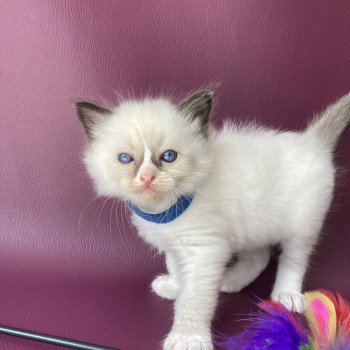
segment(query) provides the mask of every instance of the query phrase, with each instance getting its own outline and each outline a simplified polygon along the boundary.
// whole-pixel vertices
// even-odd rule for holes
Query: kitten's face
[[[199,184],[205,177],[211,165],[209,145],[207,141],[208,120],[210,109],[203,109],[203,103],[208,107],[208,94],[202,100],[191,97],[179,106],[173,104],[163,99],[124,102],[113,112],[91,105],[82,103],[78,104],[78,113],[87,131],[90,141],[85,156],[85,161],[87,168],[95,183],[97,191],[100,195],[115,196],[130,201],[143,208],[155,209],[172,204],[180,195],[193,193]]]

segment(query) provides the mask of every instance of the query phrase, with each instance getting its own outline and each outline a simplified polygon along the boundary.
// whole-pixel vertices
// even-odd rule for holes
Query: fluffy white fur
[[[237,126],[229,122],[220,130],[209,130],[209,137],[203,131],[202,114],[211,99],[211,92],[205,92],[181,107],[165,99],[149,99],[125,102],[102,118],[98,110],[78,109],[79,115],[86,115],[93,136],[85,155],[86,165],[100,195],[115,196],[132,202],[145,211],[152,213],[162,212],[171,206],[181,194],[196,193],[191,205],[179,218],[165,225],[147,222],[137,216],[133,216],[133,221],[142,237],[166,255],[168,274],[159,276],[152,283],[152,290],[163,298],[176,299],[173,328],[163,344],[165,350],[213,350],[210,328],[219,292],[238,292],[253,281],[269,263],[269,246],[279,243],[282,249],[272,297],[294,311],[301,311],[303,307],[302,284],[310,255],[316,243],[332,199],[335,171],[332,161],[332,152],[338,138],[350,119],[350,99],[349,94],[330,107],[303,132],[280,132],[253,125]],[[159,162],[160,154],[169,149],[176,150],[179,156],[174,163]],[[145,171],[154,174],[153,191],[146,191],[140,179]],[[127,152],[135,158],[129,165],[118,162],[117,154]],[[232,254],[238,254],[238,261],[231,267],[225,267]]]

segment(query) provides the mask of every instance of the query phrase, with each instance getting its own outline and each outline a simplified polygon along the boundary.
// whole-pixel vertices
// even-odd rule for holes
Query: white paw
[[[166,339],[163,345],[163,350],[214,350],[210,336],[191,335],[183,335],[174,333],[170,333]]]
[[[175,300],[177,297],[179,293],[180,289],[179,285],[168,275],[161,275],[157,277],[156,277],[152,283],[151,286],[153,291],[159,296],[166,299],[171,300]]]
[[[302,313],[304,309],[304,295],[300,293],[296,293],[285,291],[282,291],[278,292],[273,292],[271,296],[272,299],[279,302],[287,308],[288,310],[299,313]]]

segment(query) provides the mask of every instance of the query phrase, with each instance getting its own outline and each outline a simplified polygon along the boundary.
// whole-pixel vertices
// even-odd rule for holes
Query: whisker
[[[125,202],[121,202],[122,221],[123,225],[123,230],[124,228],[125,232],[130,224],[128,221],[129,217],[130,216],[129,211]]]
[[[110,213],[109,217],[110,229],[110,236],[112,233],[112,214],[115,204],[116,199],[115,198],[111,205]]]
[[[108,198],[103,202],[102,207],[103,208],[101,208],[97,219],[96,226],[100,225],[99,224],[100,217],[102,213],[107,202],[110,198]]]
[[[124,209],[126,221],[129,226],[129,227],[133,227],[132,221],[131,220],[130,209],[128,207],[126,202],[122,202],[123,207]]]
[[[78,226],[81,227],[81,224],[82,216],[87,209],[92,203],[98,199],[100,198],[98,197],[93,198],[85,207],[84,207],[79,216],[78,221]]]
[[[120,224],[118,215],[117,215],[120,203],[119,200],[117,200],[115,208],[115,215],[117,226],[117,231],[120,232]]]
[[[183,190],[181,191],[188,192],[192,191],[193,193],[193,189],[186,188],[185,186],[177,182],[176,181],[176,186],[181,189]],[[196,196],[198,193],[198,195],[203,197],[204,198],[208,200],[210,200],[210,197],[208,196],[198,189],[195,190]]]

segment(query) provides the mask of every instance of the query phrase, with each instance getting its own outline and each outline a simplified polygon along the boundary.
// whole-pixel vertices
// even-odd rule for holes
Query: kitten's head
[[[130,201],[139,207],[154,210],[169,206],[181,195],[186,195],[195,192],[199,184],[207,175],[211,165],[210,144],[208,140],[209,128],[209,119],[212,103],[212,91],[199,91],[177,105],[163,98],[156,99],[132,100],[121,103],[116,109],[112,111],[82,101],[76,104],[78,114],[87,134],[89,141],[84,158],[89,173],[94,181],[98,194],[117,197]]]

